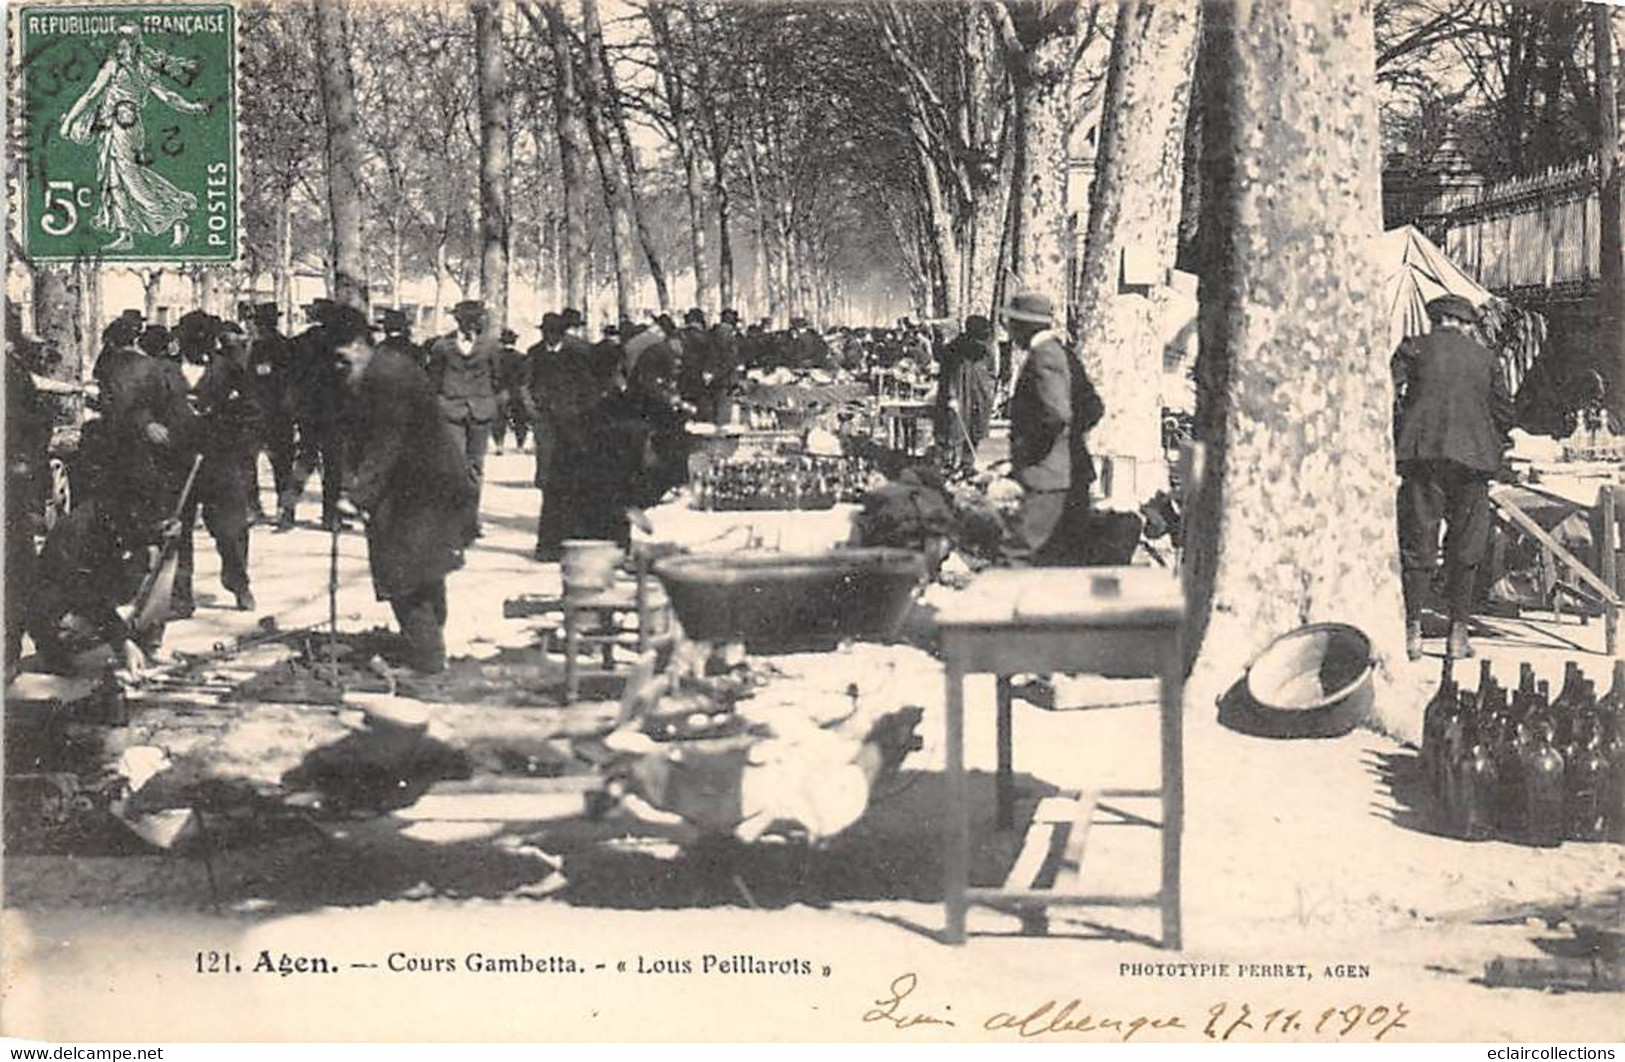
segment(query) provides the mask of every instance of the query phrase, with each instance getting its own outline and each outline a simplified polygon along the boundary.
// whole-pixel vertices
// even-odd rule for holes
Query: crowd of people
[[[534,483],[542,491],[533,552],[539,561],[556,561],[567,538],[628,541],[634,510],[653,504],[687,478],[689,421],[723,421],[746,372],[902,370],[936,378],[936,436],[945,462],[968,467],[993,415],[1000,357],[991,320],[975,315],[953,330],[901,321],[896,328],[818,330],[798,316],[777,332],[725,309],[713,325],[702,311],[605,326],[593,341],[577,309],[546,313],[536,343],[522,352],[515,331],[493,328],[486,306],[470,299],[451,309],[452,329],[419,343],[404,311],[386,308],[373,320],[351,307],[318,298],[305,307],[303,330],[287,335],[276,303],[244,304],[233,321],[193,310],[168,327],[127,309],[106,327],[92,372],[92,409],[70,463],[74,503],[34,550],[54,403],[37,393],[39,344],[24,337],[15,312],[8,312],[7,664],[17,662],[25,630],[47,666],[64,670],[86,646],[105,642],[132,671],[144,668],[162,639],[162,622],[193,613],[193,535],[199,515],[220,557],[220,580],[238,609],[254,610],[249,528],[259,521],[289,531],[313,475],[320,477],[320,524],[333,534],[364,523],[376,595],[392,605],[408,644],[406,663],[426,673],[444,668],[445,579],[482,532],[480,500],[487,450],[512,440],[534,452]],[[1084,439],[1100,415],[1100,401],[1054,329],[1053,309],[1045,296],[1022,292],[1003,314],[1014,355],[1025,363],[1010,395],[1012,488],[1020,497],[1020,550],[1036,562],[1061,563],[1087,506],[1092,469]],[[274,511],[262,504],[261,454],[271,470]],[[167,560],[173,579],[156,579]]]
[[[405,311],[385,308],[375,320],[320,297],[303,308],[303,330],[285,333],[277,303],[244,303],[233,321],[193,310],[169,327],[126,309],[105,328],[91,374],[90,416],[69,465],[74,506],[56,520],[37,551],[56,401],[39,393],[43,345],[24,336],[15,307],[8,303],[8,517],[6,661],[17,663],[25,630],[47,667],[66,669],[87,646],[106,643],[132,671],[145,667],[162,639],[162,622],[193,613],[193,535],[200,515],[220,557],[220,580],[239,610],[253,610],[249,528],[257,522],[292,530],[308,484],[320,477],[320,525],[335,534],[364,519],[375,591],[397,611],[413,667],[430,672],[444,666],[445,575],[460,564],[463,550],[482,534],[479,500],[487,450],[512,442],[533,452],[541,499],[534,556],[552,562],[568,538],[629,539],[629,511],[652,503],[687,478],[687,422],[725,419],[735,385],[748,370],[858,370],[913,361],[923,373],[942,361],[941,434],[973,450],[991,412],[991,324],[978,317],[951,344],[904,319],[897,329],[838,329],[823,335],[801,316],[775,332],[765,320],[745,326],[731,308],[711,324],[702,310],[607,326],[591,341],[582,312],[569,308],[543,315],[538,342],[521,352],[517,332],[492,329],[486,307],[469,299],[451,309],[452,329],[419,343]],[[271,470],[274,508],[265,504],[260,455]],[[153,578],[169,557],[173,581]]]

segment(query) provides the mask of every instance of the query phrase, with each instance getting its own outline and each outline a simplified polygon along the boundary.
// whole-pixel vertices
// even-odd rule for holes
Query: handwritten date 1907
[[[1406,1028],[1405,1020],[1411,1013],[1404,1004],[1330,1007],[1319,1012],[1281,1008],[1256,1012],[1251,1005],[1222,1002],[1209,1007],[1202,1034],[1211,1041],[1267,1037],[1326,1038],[1346,1039],[1368,1035],[1378,1042],[1395,1030]],[[1104,1017],[1091,1013],[1079,999],[1063,1003],[1051,999],[1037,1004],[995,1013],[980,1024],[985,1031],[1012,1033],[1024,1039],[1065,1034],[1104,1034],[1127,1042],[1143,1031],[1191,1029],[1180,1015],[1120,1017]],[[928,1006],[910,999],[920,984],[916,974],[905,973],[893,979],[882,998],[876,999],[861,1019],[866,1023],[884,1023],[900,1031],[921,1026],[956,1027],[952,1006]]]

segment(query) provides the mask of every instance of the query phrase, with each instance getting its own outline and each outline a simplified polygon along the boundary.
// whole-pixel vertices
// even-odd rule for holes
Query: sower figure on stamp
[[[478,492],[469,465],[444,428],[438,398],[427,374],[406,355],[396,350],[374,348],[364,316],[348,307],[334,311],[332,325],[337,352],[345,364],[355,431],[361,456],[347,495],[365,518],[371,575],[377,597],[390,603],[408,645],[409,666],[431,674],[445,668],[444,626],[447,618],[446,575],[461,566]]]
[[[1495,355],[1475,339],[1478,310],[1465,298],[1449,294],[1427,303],[1433,332],[1402,341],[1392,360],[1396,399],[1396,459],[1401,477],[1398,495],[1398,517],[1408,657],[1414,661],[1422,655],[1421,609],[1436,569],[1441,520],[1445,526],[1444,569],[1449,627],[1446,651],[1450,658],[1473,656],[1468,625],[1478,567],[1486,552],[1490,531],[1489,480],[1500,467],[1514,421],[1514,407]]]
[[[487,312],[482,302],[467,299],[452,308],[457,330],[434,341],[428,350],[428,374],[438,394],[442,416],[448,435],[463,455],[476,484],[476,499],[470,529],[472,537],[480,537],[478,494],[483,481],[484,462],[492,424],[497,415],[496,382],[501,347],[496,336],[486,335]]]

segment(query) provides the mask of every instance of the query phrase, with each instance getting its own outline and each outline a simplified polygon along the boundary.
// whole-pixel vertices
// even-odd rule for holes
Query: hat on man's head
[[[455,305],[450,312],[452,316],[460,321],[471,316],[485,313],[486,308],[482,301],[476,300],[462,300]]]
[[[685,323],[698,324],[703,325],[705,322],[705,316],[704,311],[699,308],[691,308],[685,313],[684,318]]]
[[[540,324],[541,331],[546,335],[561,335],[567,327],[564,316],[554,312],[549,312],[544,314]]]
[[[1431,320],[1437,320],[1448,317],[1475,325],[1480,322],[1481,316],[1476,306],[1462,295],[1448,294],[1429,301],[1426,305],[1427,312]]]
[[[973,314],[966,318],[964,324],[964,333],[974,339],[983,340],[991,337],[993,333],[993,327],[990,319],[983,315]]]
[[[136,345],[144,352],[151,356],[156,357],[164,353],[169,345],[171,334],[167,328],[158,324],[152,324],[147,326],[135,340]]]
[[[517,342],[518,338],[518,334],[510,329],[504,329],[500,331],[499,340],[503,345],[511,345]]]
[[[581,311],[573,307],[566,307],[561,314],[563,325],[566,329],[585,326],[586,321]]]
[[[719,316],[721,322],[737,325],[740,319],[737,309],[728,308],[722,310]]]
[[[337,305],[331,298],[319,297],[314,299],[304,307],[306,317],[315,322],[325,324]]]
[[[1023,290],[1014,295],[1002,311],[1003,318],[1007,321],[1019,321],[1042,324],[1052,324],[1054,319],[1053,301],[1048,295],[1032,290]]]
[[[372,325],[361,311],[353,306],[333,306],[324,325],[331,333],[334,348],[349,344],[360,338],[370,339],[374,329]]]
[[[253,304],[245,316],[249,320],[264,323],[273,323],[280,318],[281,312],[278,303],[274,301],[268,301]]]
[[[410,326],[409,319],[403,310],[396,308],[386,308],[381,313],[379,321],[380,327],[386,331],[394,331],[401,332],[407,330]]]

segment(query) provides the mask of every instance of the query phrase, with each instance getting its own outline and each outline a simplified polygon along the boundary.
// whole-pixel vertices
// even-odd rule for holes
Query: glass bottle
[[[1499,763],[1492,747],[1490,728],[1492,717],[1476,708],[1467,713],[1460,753],[1450,770],[1453,790],[1451,802],[1456,835],[1472,841],[1486,840],[1495,837],[1498,816],[1499,786]]]
[[[1565,765],[1561,754],[1553,744],[1546,728],[1537,719],[1532,726],[1529,721],[1522,724],[1520,763],[1524,804],[1524,839],[1532,845],[1554,846],[1560,843],[1564,834],[1565,786]]]
[[[1442,796],[1439,783],[1441,775],[1442,748],[1445,724],[1457,705],[1458,689],[1447,662],[1440,685],[1424,709],[1423,735],[1420,759],[1427,798],[1436,803]]]

